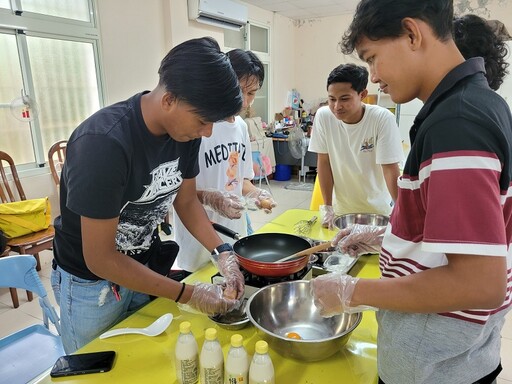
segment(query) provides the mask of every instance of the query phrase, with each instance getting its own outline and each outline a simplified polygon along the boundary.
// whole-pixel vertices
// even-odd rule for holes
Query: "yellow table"
[[[255,342],[261,339],[252,325],[238,331],[231,331],[218,327],[204,315],[181,312],[175,303],[166,299],[160,298],[150,303],[125,320],[118,324],[113,328],[132,327],[144,327],[166,312],[174,314],[174,320],[164,334],[154,337],[147,337],[139,335],[125,335],[103,340],[95,339],[78,352],[88,352],[106,350],[115,350],[118,354],[113,368],[110,372],[56,379],[45,378],[42,382],[71,383],[177,383],[174,361],[174,349],[179,330],[179,323],[186,320],[191,322],[193,331],[200,349],[204,341],[204,330],[209,327],[216,327],[225,356],[229,348],[229,340],[232,334],[239,333],[244,337],[244,345],[250,355],[254,354]],[[273,351],[269,351],[276,370],[276,384],[296,383],[321,384],[336,384],[340,383],[355,384],[377,384],[376,349],[377,326],[374,312],[365,312],[361,323],[353,332],[344,349],[328,359],[318,362],[308,363],[286,358]],[[291,233],[293,225],[296,221],[309,218],[317,212],[293,209],[286,212],[261,228],[260,232],[282,232]],[[362,277],[379,277],[378,256],[362,256],[350,273]],[[203,281],[210,281],[210,277],[216,273],[216,269],[210,265],[188,277],[186,282]],[[310,236],[315,239],[326,240],[332,238],[335,232],[323,230],[317,222],[312,229]]]

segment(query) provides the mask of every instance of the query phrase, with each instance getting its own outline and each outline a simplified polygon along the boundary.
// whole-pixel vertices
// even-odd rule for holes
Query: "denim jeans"
[[[61,329],[63,346],[67,354],[74,352],[150,301],[149,295],[132,291],[123,287],[119,287],[120,301],[116,299],[112,290],[112,284],[105,280],[88,280],[77,277],[58,267],[51,273],[51,282],[56,300],[60,307]]]

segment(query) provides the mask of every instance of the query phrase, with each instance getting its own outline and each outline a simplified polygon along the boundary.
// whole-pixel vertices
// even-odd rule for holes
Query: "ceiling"
[[[360,0],[241,0],[241,1],[295,20],[300,20],[347,14],[353,14]],[[454,11],[456,15],[460,15],[468,13],[473,13],[485,18],[489,19],[491,13],[489,9],[490,3],[497,3],[500,5],[506,4],[509,0],[478,0],[478,2],[465,0],[454,0]]]
[[[275,12],[280,15],[293,19],[298,20],[331,16],[346,14],[352,14],[360,0],[243,0],[244,2],[269,11]]]

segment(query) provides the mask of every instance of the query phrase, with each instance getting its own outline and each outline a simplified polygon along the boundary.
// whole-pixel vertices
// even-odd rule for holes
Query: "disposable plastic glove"
[[[180,306],[185,308],[188,306],[195,310],[199,311],[208,315],[224,314],[234,309],[239,305],[239,301],[225,298],[223,292],[223,288],[219,285],[203,283],[196,283],[194,290],[190,299],[186,304]]]
[[[261,189],[257,188],[244,196],[249,206],[253,201],[258,209],[263,209],[265,213],[271,213],[273,208],[277,206],[277,203],[273,199],[272,195],[268,191]]]
[[[326,317],[330,317],[341,314],[342,312],[351,313],[361,312],[365,310],[376,309],[369,306],[351,306],[351,300],[356,286],[359,279],[346,274],[334,273],[329,273],[317,277],[310,281],[310,285],[311,295],[313,296],[315,305],[320,311],[321,316]]]
[[[380,253],[383,236],[386,230],[386,226],[378,226],[355,224],[339,231],[337,235],[333,238],[332,243],[333,246],[338,246],[341,252],[350,254],[351,256],[355,256],[366,253]]]
[[[240,197],[235,194],[223,191],[213,190],[206,190],[202,192],[202,203],[208,206],[221,215],[227,218],[232,219],[236,219],[241,218],[244,207],[240,198]]]
[[[222,252],[218,257],[215,263],[219,271],[224,278],[225,289],[224,292],[224,297],[228,299],[239,299],[243,296],[245,285],[245,279],[239,268],[238,260],[234,252]]]
[[[329,205],[320,205],[320,213],[322,220],[322,227],[327,228],[331,230],[335,228],[334,223],[336,216],[333,207]]]

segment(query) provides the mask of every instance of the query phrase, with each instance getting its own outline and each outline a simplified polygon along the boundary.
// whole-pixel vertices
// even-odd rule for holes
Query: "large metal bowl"
[[[328,318],[323,318],[314,304],[310,291],[309,281],[300,280],[298,281],[284,282],[266,286],[252,295],[247,302],[246,311],[251,322],[257,327],[258,331],[274,350],[286,358],[290,357],[306,361],[317,361],[325,359],[336,353],[346,344],[352,331],[358,326],[362,317],[361,313],[344,314]],[[297,333],[302,339],[292,339],[285,336],[291,332]]]
[[[354,224],[372,225],[379,226],[386,226],[389,221],[389,217],[384,215],[377,214],[359,213],[348,214],[342,215],[336,218],[334,224],[338,229],[342,229]]]

